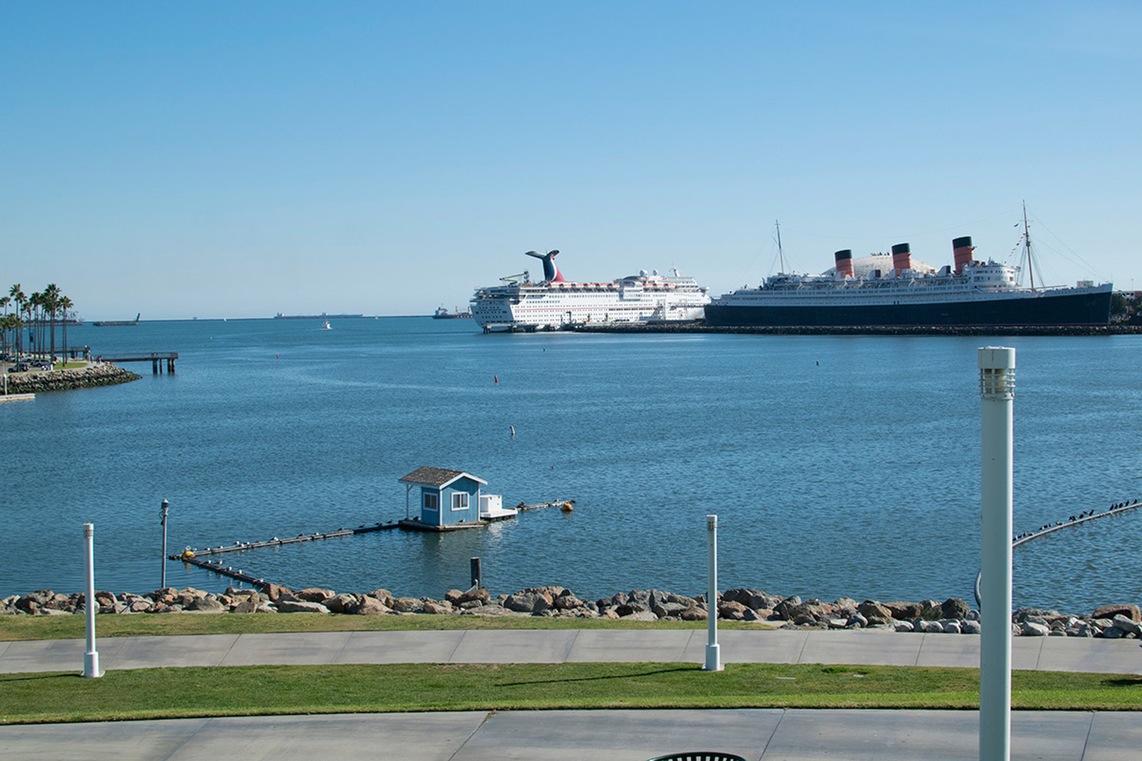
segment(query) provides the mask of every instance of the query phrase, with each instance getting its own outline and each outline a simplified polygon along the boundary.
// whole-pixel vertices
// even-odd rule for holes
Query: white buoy
[[[97,678],[104,675],[99,663],[99,656],[96,648],[95,617],[97,606],[95,596],[93,550],[93,523],[84,523],[86,573],[86,594],[85,599],[86,631],[86,643],[84,661],[83,678]]]
[[[717,640],[718,597],[717,586],[717,515],[707,515],[708,545],[708,581],[707,600],[708,640],[705,652],[705,660],[704,671],[719,671],[723,669],[720,659],[720,649]]]
[[[1015,384],[1015,348],[985,347],[978,350],[980,377],[981,409],[981,623],[979,761],[1007,761],[1010,757],[1012,554],[1013,500],[1013,403]]]

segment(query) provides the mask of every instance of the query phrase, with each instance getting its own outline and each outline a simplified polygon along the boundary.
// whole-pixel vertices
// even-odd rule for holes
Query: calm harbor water
[[[482,530],[436,536],[391,532],[229,555],[227,563],[281,583],[435,596],[467,583],[468,557],[482,556],[487,584],[498,592],[543,583],[563,583],[585,597],[650,586],[695,593],[704,588],[705,513],[720,514],[721,582],[813,596],[894,599],[969,595],[978,563],[978,399],[975,349],[988,339],[944,337],[807,337],[541,334],[484,337],[467,321],[340,319],[325,333],[317,321],[247,320],[143,323],[131,328],[76,327],[70,341],[102,353],[179,350],[178,375],[150,376],[124,386],[39,396],[35,402],[0,406],[4,531],[0,533],[0,596],[44,587],[77,592],[82,586],[81,523],[95,522],[100,588],[146,591],[159,585],[160,499],[171,500],[171,547],[269,538],[404,517],[405,489],[396,479],[422,464],[452,467],[479,474],[509,504],[560,497],[576,499],[574,514],[540,511]],[[1019,349],[1016,409],[1016,531],[1030,530],[1074,513],[1142,495],[1142,337],[996,339]],[[1142,600],[1142,510],[1060,533],[1017,550],[1015,603],[1084,611],[1097,603]],[[227,580],[170,562],[168,583],[222,590]]]

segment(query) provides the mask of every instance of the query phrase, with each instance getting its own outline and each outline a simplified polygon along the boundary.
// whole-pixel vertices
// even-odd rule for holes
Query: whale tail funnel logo
[[[564,277],[559,271],[554,261],[555,257],[559,254],[559,250],[552,250],[545,254],[541,254],[534,251],[525,252],[525,255],[539,259],[543,262],[544,274],[544,280],[548,282],[564,282]]]

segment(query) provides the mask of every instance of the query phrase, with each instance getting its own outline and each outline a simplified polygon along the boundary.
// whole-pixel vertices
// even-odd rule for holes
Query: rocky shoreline
[[[330,589],[311,587],[295,591],[272,583],[265,590],[229,588],[220,595],[193,588],[164,588],[146,594],[95,592],[101,614],[226,613],[308,613],[350,615],[464,615],[488,617],[555,617],[641,621],[705,621],[709,610],[702,596],[693,597],[659,590],[633,590],[594,600],[584,600],[562,586],[531,587],[509,594],[492,595],[487,589],[449,590],[442,599],[394,596],[388,589],[377,589],[367,593],[338,593]],[[796,596],[778,596],[756,589],[732,588],[719,595],[717,613],[719,620],[765,622],[786,628],[863,629],[903,632],[979,634],[979,614],[962,599],[884,602],[843,598],[830,602]],[[1085,616],[1032,608],[1018,609],[1012,615],[1012,634],[1024,636],[1062,636],[1142,639],[1142,610],[1134,603],[1103,605]],[[41,590],[24,595],[13,595],[0,599],[0,615],[75,615],[84,611],[84,595]]]
[[[50,392],[121,384],[137,380],[142,376],[109,363],[96,363],[84,368],[48,371],[31,371],[23,373],[12,373],[8,375],[8,389],[10,394]]]

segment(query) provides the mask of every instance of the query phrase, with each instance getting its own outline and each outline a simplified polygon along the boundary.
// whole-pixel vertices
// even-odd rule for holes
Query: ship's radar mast
[[[779,273],[784,274],[785,272],[785,267],[780,229],[779,220],[775,220],[776,238],[778,248],[779,260]]]
[[[1029,231],[1029,226],[1026,209],[1026,204],[1024,200],[1022,205],[1023,209],[1024,243],[1025,253],[1030,281],[1030,286],[1031,290],[1035,290],[1032,252]]]

